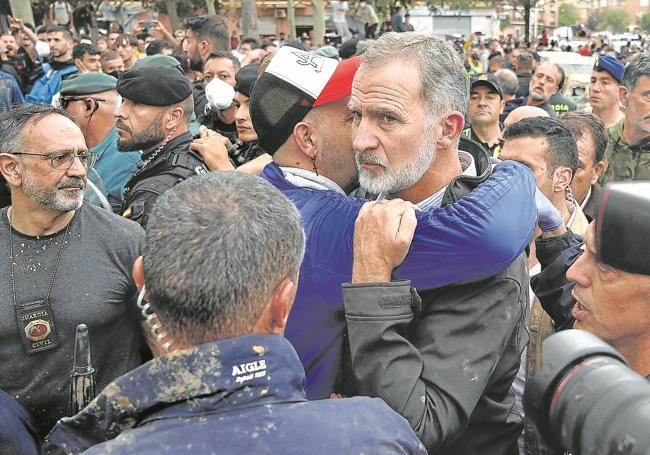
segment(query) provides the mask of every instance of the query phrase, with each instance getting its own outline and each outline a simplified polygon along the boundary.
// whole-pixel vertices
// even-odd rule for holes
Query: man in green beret
[[[117,79],[107,74],[95,72],[90,72],[73,76],[62,82],[60,104],[72,117],[81,130],[91,151],[97,155],[97,161],[94,168],[101,178],[113,211],[120,214],[123,197],[124,188],[134,171],[137,164],[140,160],[140,151],[134,151],[119,152],[117,144],[119,136],[115,127],[116,119],[113,114],[119,102],[119,96],[116,89]]]
[[[143,154],[134,174],[126,186],[121,210],[123,215],[146,227],[149,215],[158,196],[179,182],[195,175],[207,172],[201,157],[188,149],[193,139],[189,129],[194,104],[191,87],[177,60],[168,56],[158,55],[145,58],[137,63],[118,80],[117,89],[123,100],[114,113],[119,138],[117,143],[119,151],[142,150]]]

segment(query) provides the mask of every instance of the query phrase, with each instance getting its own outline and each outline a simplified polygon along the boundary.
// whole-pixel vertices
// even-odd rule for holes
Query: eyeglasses
[[[47,154],[42,154],[22,152],[12,153],[12,155],[24,155],[41,157],[41,159],[49,159],[52,168],[56,170],[67,170],[71,168],[74,162],[75,158],[79,158],[82,165],[86,168],[92,167],[95,163],[97,159],[97,155],[90,152],[55,152]]]
[[[71,102],[75,101],[94,100],[97,106],[95,110],[99,109],[99,102],[105,102],[108,100],[92,97],[67,96],[61,96],[60,99],[60,104],[63,109],[66,110]]]

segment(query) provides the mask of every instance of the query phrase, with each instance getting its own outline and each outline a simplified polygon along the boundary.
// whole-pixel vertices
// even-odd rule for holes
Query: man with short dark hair
[[[227,51],[216,51],[208,55],[204,67],[204,84],[208,84],[215,77],[233,86],[236,84],[235,75],[240,69],[241,67],[239,60]]]
[[[211,173],[185,181],[161,196],[151,215],[143,253],[134,266],[133,275],[167,343],[157,351],[155,359],[117,379],[78,415],[60,421],[49,435],[46,450],[64,449],[73,453],[111,453],[117,455],[154,452],[166,455],[267,453],[300,454],[311,452],[338,454],[379,452],[424,455],[426,451],[406,422],[380,400],[366,398],[308,401],[303,387],[304,372],[295,351],[283,335],[295,295],[305,242],[300,215],[290,201],[263,179],[235,172]]]
[[[163,40],[156,40],[152,41],[147,45],[146,50],[146,55],[148,56],[160,54],[167,55],[172,55],[174,50],[174,46],[166,40],[162,39]]]
[[[88,168],[94,163],[94,156],[89,153],[82,133],[66,112],[45,104],[24,104],[0,115],[0,171],[11,187],[11,207],[0,211],[0,255],[4,262],[0,276],[0,299],[7,304],[0,307],[0,361],[3,366],[0,387],[27,409],[36,423],[39,436],[44,437],[58,419],[68,414],[70,407],[70,375],[75,347],[75,330],[78,324],[86,324],[89,329],[97,387],[102,388],[115,378],[141,364],[142,341],[135,309],[136,289],[130,274],[135,260],[140,253],[144,233],[140,227],[109,212],[83,203]]]
[[[50,61],[42,66],[43,76],[35,82],[30,92],[25,98],[28,103],[51,103],[54,96],[59,90],[61,82],[70,75],[79,71],[72,58],[72,54],[74,43],[71,32],[64,27],[60,26],[47,27],[47,38],[50,49]]]
[[[519,87],[517,91],[517,97],[527,97],[529,93],[529,86],[533,71],[533,57],[525,50],[520,50],[516,56],[515,65],[515,71],[518,78]]]
[[[595,60],[589,87],[589,102],[592,108],[592,112],[602,120],[607,128],[616,124],[622,119],[624,115],[620,108],[619,95],[619,88],[624,72],[624,65],[620,63],[617,59],[607,56],[597,56]]]
[[[241,40],[238,51],[242,54],[245,55],[252,51],[260,48],[258,40],[252,37],[246,37]]]
[[[193,86],[193,94],[195,97],[195,113],[199,123],[236,141],[236,126],[234,122],[234,117],[236,108],[234,105],[222,110],[213,109],[207,112],[206,108],[208,101],[204,89],[212,80],[216,78],[230,85],[234,86],[236,82],[235,76],[241,68],[240,62],[231,52],[225,51],[216,51],[209,55],[204,65],[204,78],[202,82]]]
[[[573,176],[578,166],[578,154],[574,138],[570,130],[558,120],[546,117],[529,117],[512,124],[504,132],[504,143],[500,158],[519,161],[528,166],[535,175],[537,186],[559,213],[564,223],[576,232],[583,234],[587,230],[588,222],[580,208],[567,193]],[[521,364],[513,385],[516,396],[516,410],[523,415],[522,398],[526,379],[535,375],[541,363],[540,354],[541,344],[544,339],[554,333],[554,328],[550,317],[544,311],[537,297],[531,291],[529,300],[530,314],[526,326],[530,333],[530,342],[526,350],[525,361]],[[526,423],[524,431],[519,440],[521,454],[525,446],[527,450],[540,441],[531,425]],[[541,232],[540,228],[532,238],[528,257],[529,273],[532,278],[539,273],[541,266],[536,254],[534,239]]]
[[[499,116],[503,110],[505,104],[503,100],[502,90],[498,81],[492,73],[485,73],[481,75],[472,77],[470,83],[470,97],[467,109],[467,114],[470,124],[469,128],[463,129],[463,134],[482,145],[494,158],[498,157],[502,146],[501,127],[499,120]]]
[[[101,73],[86,73],[73,76],[62,83],[60,94],[60,104],[72,117],[81,130],[86,140],[86,144],[97,157],[94,169],[99,174],[107,194],[107,198],[115,213],[121,214],[120,210],[122,205],[124,188],[134,171],[140,159],[140,151],[118,151],[117,143],[119,136],[115,126],[116,120],[113,114],[119,103],[119,97],[116,89],[117,81],[114,77]]]
[[[141,161],[125,188],[121,211],[124,216],[138,222],[145,228],[150,213],[158,196],[181,181],[193,176],[207,172],[200,156],[188,149],[192,139],[189,127],[194,105],[191,88],[176,58],[158,55],[149,57],[137,63],[133,68],[122,75],[117,84],[117,92],[122,98],[122,102],[113,113],[117,119],[116,126],[119,136],[117,145],[119,151],[142,150]]]
[[[106,74],[110,75],[118,79],[124,72],[124,63],[121,57],[117,51],[112,50],[108,50],[101,55],[100,61],[102,72]]]
[[[607,133],[604,123],[596,115],[581,111],[577,111],[562,115],[560,119],[571,131],[576,141],[579,160],[579,165],[574,175],[571,185],[572,192],[576,202],[580,206],[590,223],[596,216],[595,210],[601,195],[601,189],[597,182],[605,166],[604,156],[607,145]]]
[[[101,70],[100,59],[100,53],[94,45],[86,44],[78,44],[74,46],[72,54],[73,60],[80,73],[93,72],[98,72]]]
[[[503,69],[504,61],[503,55],[498,51],[494,51],[489,55],[488,60],[488,68],[487,72],[491,73],[495,73],[500,70]]]
[[[624,71],[619,90],[619,100],[624,110],[624,117],[608,130],[608,144],[605,154],[606,168],[599,178],[600,183],[615,181],[642,180],[650,180],[650,107],[646,101],[647,94],[650,89],[650,56],[642,55],[635,61],[628,64]]]
[[[191,69],[203,71],[205,68],[205,64],[209,57],[214,52],[225,51],[230,52],[230,34],[223,18],[216,16],[200,16],[188,19],[185,23],[185,29],[187,46],[186,53],[189,63]],[[207,103],[203,81],[198,81],[192,85],[192,92],[194,100],[194,112],[199,123],[203,124],[205,121],[205,107]]]
[[[210,53],[217,51],[230,51],[230,35],[227,26],[221,17],[215,16],[199,16],[190,18],[185,22],[185,26],[187,46],[186,52],[191,65],[202,67]]]

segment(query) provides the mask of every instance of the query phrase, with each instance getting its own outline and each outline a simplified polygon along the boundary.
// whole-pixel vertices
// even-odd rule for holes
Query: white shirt
[[[330,3],[332,7],[332,18],[334,22],[342,23],[346,22],[346,13],[349,9],[348,2],[344,1],[332,0]]]

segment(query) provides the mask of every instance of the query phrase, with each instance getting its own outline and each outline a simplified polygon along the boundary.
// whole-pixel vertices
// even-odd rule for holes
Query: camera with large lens
[[[541,372],[528,381],[524,395],[524,406],[526,417],[532,420],[548,444],[569,451],[575,455],[650,455],[650,385],[647,380],[630,369],[621,355],[615,349],[592,334],[579,330],[566,330],[550,336],[543,343],[542,351],[543,363]]]

